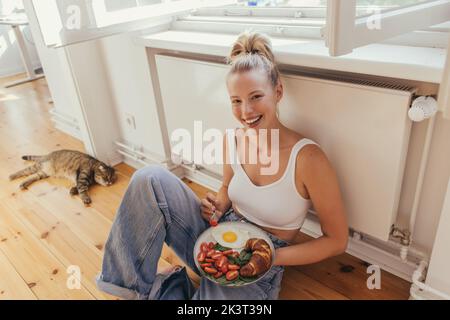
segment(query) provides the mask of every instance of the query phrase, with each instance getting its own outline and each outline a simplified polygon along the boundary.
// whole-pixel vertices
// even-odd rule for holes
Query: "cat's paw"
[[[72,187],[69,192],[70,192],[70,195],[73,196],[77,195],[79,193],[77,188],[76,187]]]
[[[28,185],[23,183],[19,186],[20,188],[20,189],[24,191],[27,190],[28,190]]]
[[[83,202],[86,207],[89,207],[92,202],[93,201],[89,198],[85,198],[84,197]]]

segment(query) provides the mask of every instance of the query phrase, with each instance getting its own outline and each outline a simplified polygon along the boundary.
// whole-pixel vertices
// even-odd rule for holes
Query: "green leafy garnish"
[[[240,261],[239,258],[236,258],[230,255],[230,256],[227,257],[230,264],[235,264],[240,265]]]
[[[222,252],[227,251],[232,249],[230,248],[224,247],[222,246],[218,243],[216,243],[214,247],[214,250],[217,250]]]
[[[239,256],[240,264],[241,266],[247,264],[250,260],[252,256],[252,253],[248,251],[244,250],[242,250]]]

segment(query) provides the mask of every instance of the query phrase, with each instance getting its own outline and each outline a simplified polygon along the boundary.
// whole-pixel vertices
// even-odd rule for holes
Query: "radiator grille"
[[[416,88],[410,85],[398,83],[392,81],[384,80],[383,81],[377,80],[363,79],[363,78],[345,75],[339,75],[324,73],[319,73],[311,71],[289,71],[283,72],[283,74],[302,76],[313,78],[320,79],[335,81],[354,84],[358,85],[375,87],[380,88],[402,91],[409,92],[413,93],[416,92]]]

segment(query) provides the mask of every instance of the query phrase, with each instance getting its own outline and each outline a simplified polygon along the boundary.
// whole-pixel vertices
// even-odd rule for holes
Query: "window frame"
[[[328,0],[327,24],[324,30],[325,40],[331,56],[338,56],[350,53],[356,48],[370,44],[380,42],[384,40],[410,32],[446,22],[450,20],[450,0],[435,0],[394,9],[382,13],[378,16],[379,22],[384,28],[368,30],[368,25],[374,18],[370,16],[356,17],[356,0]]]
[[[182,16],[175,20],[174,25],[177,30],[188,30],[199,31],[203,28],[212,32],[221,32],[225,33],[238,32],[237,30],[250,29],[258,30],[273,36],[318,39],[328,39],[327,35],[325,7],[254,7],[232,6],[197,9],[190,16]],[[398,45],[446,48],[448,44],[448,39],[447,35],[450,31],[450,21],[436,26],[428,26],[416,29],[411,28],[409,32],[398,32],[398,36],[382,39],[376,42]],[[361,22],[370,17],[372,14],[360,15],[374,6],[358,6],[355,11],[358,15],[353,19]],[[324,19],[320,30],[311,23],[301,21],[305,19]],[[405,7],[379,6],[382,12],[389,12],[417,5],[410,5]],[[227,18],[240,18],[235,26],[225,20]],[[263,17],[268,18],[265,23]],[[298,16],[298,12],[303,13]]]
[[[183,28],[197,30],[201,28],[215,32],[236,32],[249,28],[259,30],[273,36],[321,39],[328,41],[333,38],[328,35],[326,7],[248,7],[236,4],[236,0],[183,0],[190,4],[182,8],[174,8],[172,3],[172,10],[168,10],[170,3],[148,5],[144,11],[143,6],[127,9],[106,12],[106,4],[101,0],[28,0],[34,3],[56,2],[59,14],[59,24],[62,31],[50,37],[42,31],[45,42],[48,46],[60,47],[75,43],[96,39],[110,35],[141,30],[156,30],[167,29],[174,25],[178,28]],[[417,45],[445,47],[447,40],[445,33],[450,30],[450,22],[448,27],[443,30],[429,28],[394,39],[388,39],[389,43],[405,45]],[[67,7],[71,4],[81,5],[81,13],[89,18],[87,23],[79,30],[66,30],[62,24],[67,15]],[[348,3],[354,2],[356,13],[363,13],[373,6],[356,6],[356,0],[328,0],[333,3],[343,3],[348,9]],[[166,12],[158,15],[148,12],[154,10],[155,6],[166,6]],[[136,19],[123,18],[133,11]],[[378,7],[383,10],[387,9],[394,10],[390,5]],[[103,2],[103,7],[99,7],[95,10],[95,3]],[[354,17],[354,21],[364,21],[365,17]],[[208,7],[200,7],[197,5],[203,3],[207,1]],[[330,50],[331,53],[337,55],[339,51]],[[99,12],[105,14],[104,18],[99,17]],[[46,24],[48,18],[43,20]],[[116,18],[122,14],[122,18]],[[319,22],[323,19],[323,23]]]
[[[176,14],[183,14],[201,6],[204,0],[186,0],[178,1],[164,0],[160,3],[156,4],[132,7],[124,9],[112,11],[108,11],[106,7],[105,0],[89,0],[90,3],[88,7],[89,13],[93,20],[93,24],[98,28],[103,28],[144,20],[159,18]]]
[[[62,47],[77,43],[96,39],[116,34],[152,28],[156,28],[167,25],[176,17],[181,15],[185,15],[195,9],[202,7],[224,5],[236,2],[233,0],[184,0],[180,2],[172,2],[172,0],[163,0],[163,3],[136,7],[114,11],[107,11],[104,0],[24,0],[30,2],[38,20],[41,33],[45,43],[49,47]],[[70,9],[75,7],[80,15],[80,28],[72,29],[68,27],[67,22],[73,13]]]
[[[449,44],[447,51],[447,56],[443,72],[443,76],[440,85],[438,96],[438,104],[439,110],[443,112],[444,119],[450,120],[450,46]],[[450,33],[448,38],[450,43]]]

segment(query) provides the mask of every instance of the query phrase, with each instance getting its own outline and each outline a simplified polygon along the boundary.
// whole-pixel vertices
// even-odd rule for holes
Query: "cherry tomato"
[[[202,243],[200,247],[200,250],[203,252],[208,252],[210,250],[207,243]]]
[[[213,274],[213,275],[217,273],[218,272],[217,269],[210,267],[205,267],[204,271],[205,269],[205,273],[206,272],[209,274]]]
[[[208,246],[210,248],[208,249],[213,249],[215,245],[214,242],[209,242]]]
[[[224,267],[223,265],[220,271],[224,274],[226,274],[229,270],[228,269],[228,265],[224,265]]]
[[[202,264],[201,265],[202,268],[208,267],[212,267],[212,263],[204,263]]]
[[[211,263],[215,262],[215,260],[210,258],[207,258],[206,257],[205,262],[210,263]]]
[[[223,257],[222,253],[214,253],[211,257],[212,259],[217,260],[221,258],[222,257]]]
[[[228,260],[226,256],[223,255],[217,260],[216,265],[218,268],[223,268],[221,267],[228,263]]]
[[[213,256],[216,252],[216,251],[212,249],[208,251],[207,254],[208,257],[212,257],[212,254]]]
[[[204,252],[199,252],[198,257],[197,255],[197,259],[199,262],[203,262],[204,261],[206,257],[206,253]]]
[[[237,265],[230,264],[229,266],[228,264],[228,269],[231,270],[238,270],[241,268],[239,267],[241,266]]]
[[[223,274],[222,272],[218,272],[214,275],[214,279],[215,277],[216,279],[221,277]]]
[[[228,256],[229,255],[233,255],[231,254],[235,251],[233,250],[227,250],[222,252],[223,254]]]
[[[228,271],[226,275],[226,279],[229,281],[231,281],[237,278],[239,274],[239,272],[237,271]]]
[[[211,219],[210,221],[209,221],[211,226],[214,227],[216,227],[218,225],[218,221],[216,220]]]

